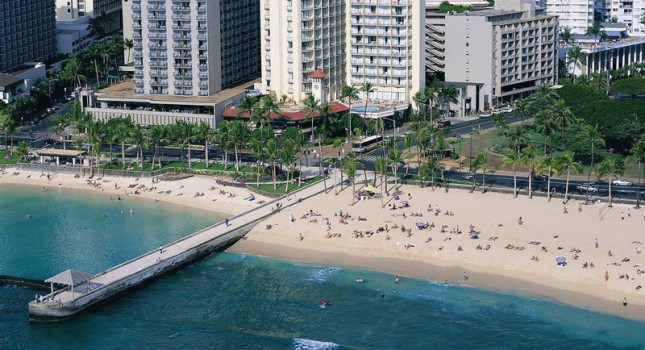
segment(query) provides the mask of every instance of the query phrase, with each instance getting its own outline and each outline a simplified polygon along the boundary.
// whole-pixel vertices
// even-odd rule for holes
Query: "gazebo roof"
[[[49,278],[44,282],[48,282],[73,286],[74,286],[87,281],[94,277],[94,275],[79,271],[70,269]]]

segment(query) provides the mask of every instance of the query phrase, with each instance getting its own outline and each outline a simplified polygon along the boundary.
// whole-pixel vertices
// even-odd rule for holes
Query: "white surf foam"
[[[331,342],[323,342],[314,340],[298,338],[294,338],[293,341],[293,346],[294,350],[327,350],[336,349],[340,346],[338,344]]]

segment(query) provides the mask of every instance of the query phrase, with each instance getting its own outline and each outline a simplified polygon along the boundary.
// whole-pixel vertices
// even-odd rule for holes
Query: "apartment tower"
[[[560,30],[565,27],[569,27],[574,34],[585,34],[587,28],[593,24],[594,20],[594,0],[544,0],[546,10],[547,14],[558,16]]]
[[[259,0],[131,0],[131,6],[123,12],[131,15],[132,24],[135,94],[190,96],[208,96],[228,87],[257,78],[259,74],[260,62],[259,37]],[[129,24],[123,37],[128,37]]]

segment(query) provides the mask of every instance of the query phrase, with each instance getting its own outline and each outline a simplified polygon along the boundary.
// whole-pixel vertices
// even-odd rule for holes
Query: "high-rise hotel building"
[[[208,96],[228,87],[251,80],[259,76],[260,61],[259,22],[259,0],[131,0],[131,7],[124,13],[129,13],[131,8],[134,70],[135,94],[189,96]],[[125,37],[128,37],[129,25],[125,25]]]
[[[43,61],[55,56],[56,50],[55,0],[1,0],[0,5],[0,71],[8,70],[29,61]]]
[[[370,94],[370,99],[400,102],[409,102],[416,91],[423,88],[425,79],[423,58],[424,46],[424,8],[422,0],[289,0],[277,2],[269,0],[261,0],[262,56],[262,91],[279,97],[286,96],[296,101],[302,100],[317,87],[310,75],[316,70],[321,70],[326,77],[322,81],[321,99],[328,101],[339,98],[341,87],[346,84],[359,87],[367,81],[373,85],[374,92]],[[363,99],[366,94],[359,92]]]

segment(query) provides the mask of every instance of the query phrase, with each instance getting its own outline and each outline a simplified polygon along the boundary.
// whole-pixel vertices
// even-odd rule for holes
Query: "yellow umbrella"
[[[367,186],[363,188],[363,190],[368,192],[372,192],[374,193],[378,191],[375,187],[371,186]]]

